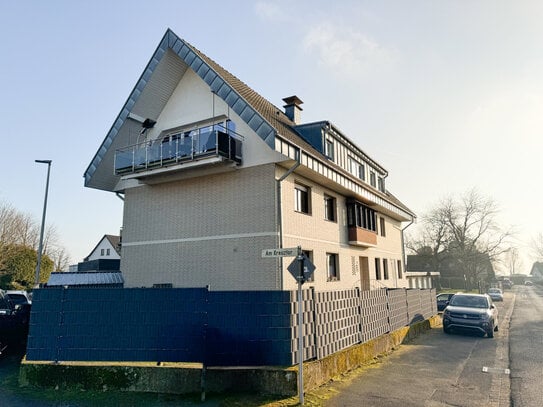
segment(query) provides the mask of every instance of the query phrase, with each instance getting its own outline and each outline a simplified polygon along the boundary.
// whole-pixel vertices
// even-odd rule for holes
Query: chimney
[[[284,98],[283,100],[286,104],[284,105],[285,111],[286,116],[296,124],[300,124],[301,115],[301,111],[304,110],[299,106],[304,103],[296,95]]]

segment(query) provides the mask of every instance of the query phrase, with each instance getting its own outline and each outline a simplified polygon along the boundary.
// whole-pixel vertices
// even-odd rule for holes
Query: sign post
[[[303,254],[301,250],[301,246],[298,246],[298,255],[296,258],[299,264],[299,274],[297,278],[298,286],[298,348],[299,370],[299,378],[298,382],[299,386],[299,399],[300,405],[304,405],[303,368],[303,303],[302,293],[303,275],[303,269],[304,261]]]
[[[311,277],[315,270],[315,267],[303,252],[300,245],[296,248],[266,249],[262,251],[262,257],[296,257],[287,268],[298,284],[297,300],[298,304],[298,361],[299,365],[298,378],[298,383],[299,399],[300,405],[304,405],[303,364],[304,359],[303,348],[303,309],[302,284]]]

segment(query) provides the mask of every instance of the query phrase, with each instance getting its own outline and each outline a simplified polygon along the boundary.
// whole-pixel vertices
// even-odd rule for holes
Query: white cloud
[[[379,69],[385,66],[391,65],[394,60],[394,52],[387,49],[374,40],[362,33],[347,27],[342,27],[325,22],[310,29],[305,36],[303,42],[304,49],[309,53],[315,53],[321,65],[341,76],[347,75],[350,77],[356,76],[374,69]]]
[[[289,16],[284,12],[285,9],[279,6],[278,2],[258,1],[255,5],[255,11],[257,16],[264,20],[274,21],[278,21],[280,22],[289,20]]]

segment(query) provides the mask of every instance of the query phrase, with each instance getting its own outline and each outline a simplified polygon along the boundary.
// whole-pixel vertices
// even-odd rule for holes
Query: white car
[[[503,301],[503,293],[501,289],[497,288],[490,288],[487,293],[492,299],[494,301]]]

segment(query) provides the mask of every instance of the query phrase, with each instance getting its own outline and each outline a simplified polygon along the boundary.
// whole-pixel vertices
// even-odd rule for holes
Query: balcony
[[[114,167],[115,175],[126,175],[177,165],[187,162],[193,162],[207,158],[218,158],[240,165],[242,157],[240,136],[224,127],[215,125],[169,135],[161,139],[143,142],[116,150]]]
[[[373,247],[377,245],[377,232],[369,230],[359,227],[353,226],[348,226],[348,236],[349,244],[352,245],[364,247]]]

